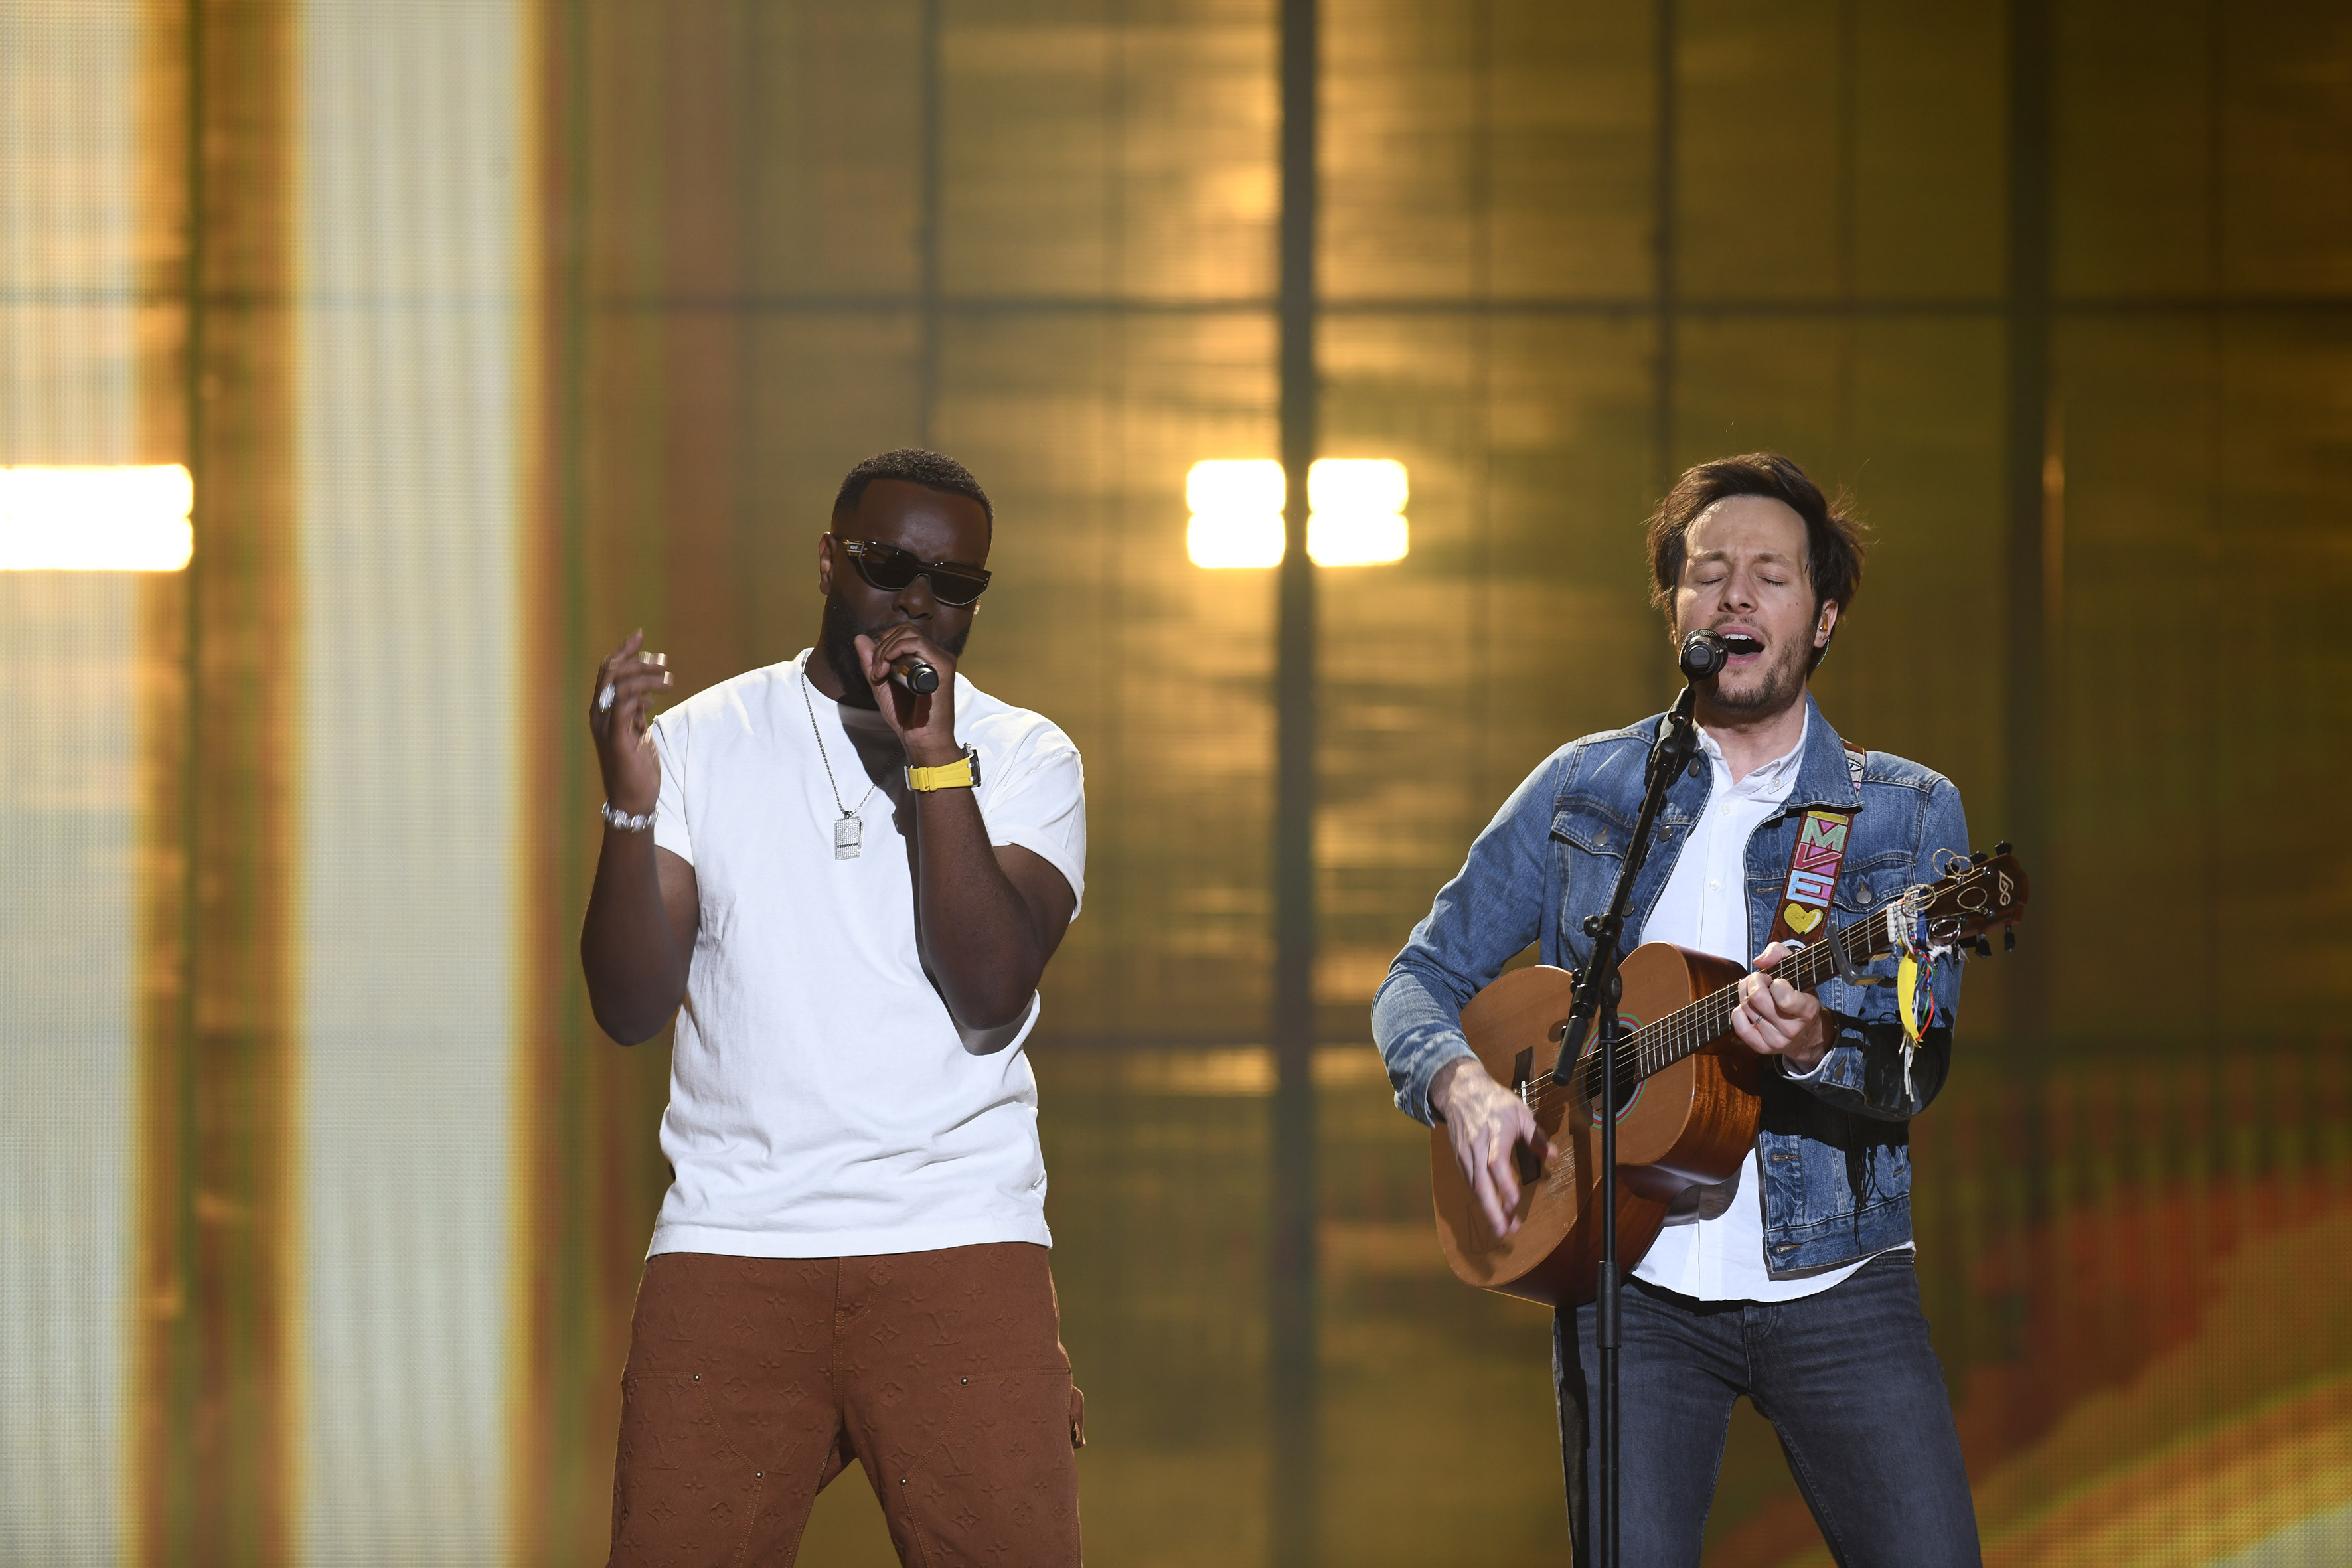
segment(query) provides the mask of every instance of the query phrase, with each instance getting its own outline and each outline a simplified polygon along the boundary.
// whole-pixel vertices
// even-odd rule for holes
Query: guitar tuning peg
[[[1995,845],[1993,852],[1997,855],[2006,856],[2011,853],[2013,847],[2010,841],[2000,841]]]
[[[1987,865],[1990,858],[1989,854],[1980,850],[1970,855],[1970,865],[1977,867]]]
[[[2013,926],[2004,928],[2004,952],[2014,952],[2016,946],[2016,939]]]
[[[1694,756],[1690,762],[1686,770],[1687,776],[1694,778],[1700,777],[1702,771],[1702,763],[1700,758]]]
[[[1989,938],[1979,935],[1975,943],[1975,950],[1978,955],[1983,957],[1991,957],[1992,949]]]

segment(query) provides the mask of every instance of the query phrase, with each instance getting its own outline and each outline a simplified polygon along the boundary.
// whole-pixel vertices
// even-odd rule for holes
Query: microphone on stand
[[[940,686],[937,669],[920,658],[908,656],[893,662],[891,679],[903,689],[915,695],[928,695],[936,691]]]
[[[1683,640],[1678,659],[1679,668],[1686,679],[1695,682],[1711,679],[1719,674],[1727,663],[1730,653],[1725,638],[1713,631],[1700,630],[1692,633]]]
[[[1689,731],[1696,686],[1721,674],[1731,655],[1725,638],[1712,630],[1693,631],[1682,641],[1677,663],[1687,682],[1673,710],[1673,723],[1684,731]],[[1648,765],[1654,769],[1661,765],[1667,751],[1663,741],[1654,750]],[[1687,767],[1696,777],[1701,765],[1694,751],[1688,754]]]

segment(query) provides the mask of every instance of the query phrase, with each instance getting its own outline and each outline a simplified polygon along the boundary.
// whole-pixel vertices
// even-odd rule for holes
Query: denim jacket
[[[1396,959],[1374,1000],[1371,1023],[1402,1110],[1427,1124],[1430,1079],[1446,1064],[1470,1052],[1458,1023],[1461,1008],[1532,941],[1545,963],[1580,971],[1591,952],[1583,920],[1607,908],[1643,795],[1645,758],[1663,717],[1571,742],[1545,761],[1507,799]],[[1763,1186],[1767,1263],[1775,1276],[1843,1263],[1910,1240],[1908,1121],[1934,1098],[1948,1075],[1959,965],[1947,959],[1934,966],[1935,1014],[1906,1076],[1898,1008],[1891,987],[1857,988],[1838,978],[1819,988],[1832,1043],[1811,1074],[1768,1073],[1757,1145]],[[1832,922],[1842,929],[1914,883],[1936,880],[1948,856],[1969,853],[1959,792],[1941,775],[1889,753],[1869,752],[1857,782],[1843,747],[1808,696],[1810,722],[1796,782],[1786,803],[1753,832],[1746,851],[1751,954],[1767,941],[1803,812],[1813,805],[1855,813],[1835,888]],[[1671,785],[1646,861],[1630,893],[1623,950],[1632,951],[1712,789],[1711,772]],[[1892,976],[1892,958],[1876,961],[1865,973]]]

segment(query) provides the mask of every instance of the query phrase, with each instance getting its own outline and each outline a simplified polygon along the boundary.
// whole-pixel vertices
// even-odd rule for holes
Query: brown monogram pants
[[[1080,1563],[1075,1447],[1082,1444],[1082,1397],[1073,1386],[1045,1247],[1014,1242],[887,1256],[777,1260],[672,1252],[649,1258],[639,1288],[626,1372],[614,1499],[613,1568],[792,1563],[816,1494],[854,1459],[878,1494],[901,1562],[933,1568]]]

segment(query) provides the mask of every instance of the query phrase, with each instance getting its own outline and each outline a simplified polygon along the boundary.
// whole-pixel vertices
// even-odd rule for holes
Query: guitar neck
[[[1621,1060],[1629,1056],[1637,1078],[1645,1078],[1695,1053],[1731,1032],[1731,1018],[1738,1005],[1739,984],[1734,983],[1638,1027],[1617,1043]],[[1839,931],[1825,932],[1783,961],[1772,973],[1801,990],[1812,991],[1836,975],[1840,967],[1831,943],[1841,946],[1850,965],[1857,969],[1895,946],[1891,924],[1902,903],[1898,899]],[[1587,1059],[1586,1089],[1597,1095],[1599,1087],[1597,1058]]]

